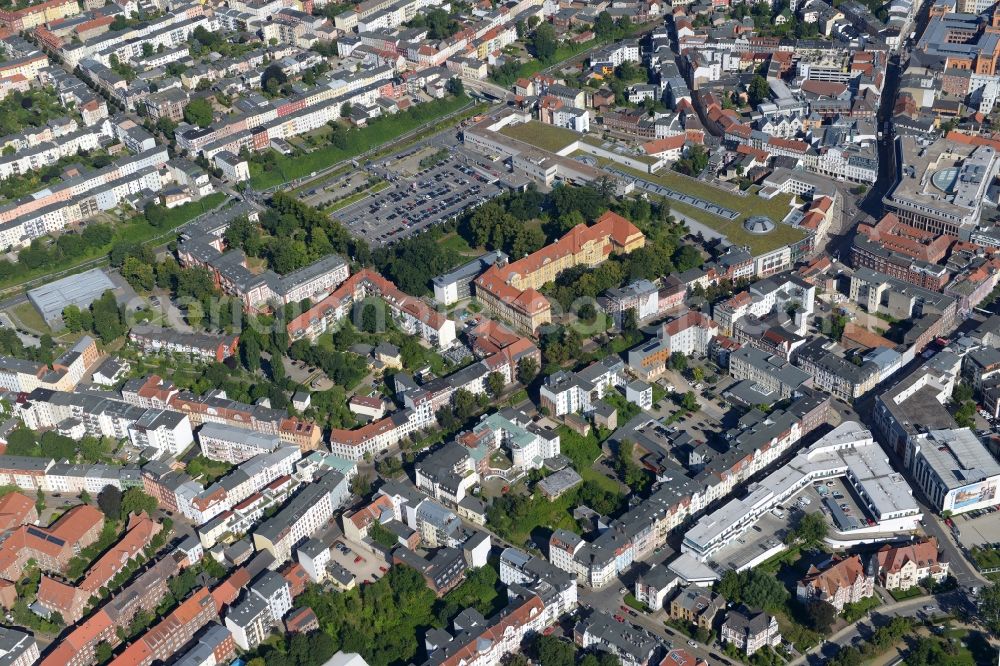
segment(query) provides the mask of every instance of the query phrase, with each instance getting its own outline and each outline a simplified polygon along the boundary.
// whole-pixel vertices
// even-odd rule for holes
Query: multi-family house
[[[672,619],[684,621],[701,628],[710,629],[718,612],[724,608],[725,600],[720,596],[703,587],[693,585],[680,590],[670,603],[668,614]]]
[[[923,540],[901,545],[885,545],[876,552],[875,556],[878,566],[876,575],[880,584],[888,590],[906,590],[916,586],[928,579],[940,582],[947,578],[950,568],[949,563],[940,557],[937,541],[933,536]]]
[[[781,640],[780,628],[775,617],[762,611],[754,612],[745,609],[729,611],[721,628],[720,638],[723,643],[730,643],[734,645],[744,654],[749,657],[765,646],[776,647],[780,644]]]
[[[798,582],[796,590],[797,597],[804,602],[819,601],[829,603],[839,612],[843,611],[845,604],[855,603],[874,595],[874,585],[875,577],[871,567],[867,567],[859,556],[855,555],[842,559],[834,560],[830,565],[821,570],[814,565],[810,567],[805,577]]]

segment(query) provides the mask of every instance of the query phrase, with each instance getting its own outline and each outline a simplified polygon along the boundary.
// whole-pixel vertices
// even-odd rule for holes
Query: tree
[[[677,249],[672,258],[677,271],[682,272],[699,266],[704,262],[700,252],[693,246],[685,244]]]
[[[622,331],[628,335],[635,333],[638,329],[638,318],[636,308],[628,308],[622,315]]]
[[[693,146],[685,157],[675,162],[674,169],[689,176],[696,177],[704,171],[708,164],[709,157],[707,151],[704,146],[700,145]]]
[[[371,523],[368,536],[376,543],[388,549],[394,548],[399,542],[397,536],[378,521],[376,520]]]
[[[35,433],[29,429],[19,425],[15,430],[9,434],[5,453],[8,455],[25,456],[39,456],[41,453]]]
[[[817,600],[812,600],[805,605],[805,615],[809,625],[815,630],[821,633],[828,633],[832,625],[836,618],[837,612],[835,607],[831,604],[825,601]]]
[[[829,319],[829,337],[835,341],[839,341],[842,339],[848,320],[846,316],[833,314]]]
[[[505,377],[499,372],[494,371],[489,374],[486,380],[487,389],[495,398],[501,395],[505,385]]]
[[[704,370],[700,367],[694,367],[692,370],[692,377],[695,382],[698,383],[702,382],[704,379]]]
[[[121,490],[111,485],[107,485],[101,491],[98,496],[97,501],[98,507],[105,516],[112,520],[119,520],[122,514],[122,502],[123,496]]]
[[[82,330],[82,321],[80,308],[75,305],[67,305],[63,311],[63,321],[65,326],[69,332],[78,332]]]
[[[108,343],[122,336],[126,329],[121,310],[118,305],[113,291],[108,290],[98,299],[92,303],[90,308],[93,318],[93,330],[103,342]]]
[[[980,617],[986,626],[995,634],[1000,633],[1000,584],[994,582],[992,585],[981,588],[978,598],[978,608]]]
[[[523,385],[527,385],[534,379],[538,372],[538,364],[535,358],[526,356],[520,359],[518,363],[517,374],[517,378]]]
[[[211,125],[213,118],[213,109],[211,104],[204,98],[195,98],[184,107],[183,113],[185,121],[191,124],[205,129]]]
[[[761,103],[769,98],[770,90],[769,85],[766,79],[758,74],[754,76],[748,88],[748,96],[750,104],[755,108]]]
[[[151,514],[156,510],[158,503],[156,499],[150,496],[137,487],[132,487],[123,493],[121,503],[121,516],[125,517],[131,514],[145,513]]]
[[[669,358],[669,364],[670,368],[678,372],[682,372],[687,369],[687,356],[678,350],[677,352],[672,352]]]
[[[550,62],[555,55],[557,48],[557,42],[554,27],[549,23],[542,23],[537,28],[532,39],[532,44],[535,55],[541,62]]]
[[[607,11],[601,11],[595,19],[594,28],[594,32],[597,38],[602,39],[612,36],[615,30],[615,27],[613,19]]]
[[[464,84],[461,79],[462,78],[456,76],[450,79],[447,84],[446,88],[449,93],[457,97],[462,97],[465,93]]]
[[[125,261],[121,269],[122,275],[131,286],[138,291],[151,291],[155,285],[155,279],[153,266],[135,257],[130,256]]]
[[[287,81],[287,77],[283,70],[278,66],[272,64],[267,67],[262,75],[261,86],[266,92],[273,95],[278,93],[280,89]]]
[[[350,486],[351,492],[360,497],[366,497],[371,492],[372,486],[372,478],[366,473],[357,473],[351,481]]]
[[[822,514],[818,513],[807,513],[800,521],[793,533],[798,540],[807,545],[813,545],[821,542],[826,537],[828,530],[827,524]]]
[[[575,662],[575,649],[572,644],[565,642],[554,636],[540,636],[536,641],[535,647],[538,657],[538,662],[540,666],[574,666]]]
[[[241,338],[239,344],[239,350],[241,362],[245,368],[251,372],[255,372],[260,369],[260,362],[261,346],[256,334],[252,333],[252,329],[247,329]]]
[[[111,661],[113,654],[113,650],[110,644],[106,641],[102,641],[95,647],[95,658],[98,664],[103,664]]]

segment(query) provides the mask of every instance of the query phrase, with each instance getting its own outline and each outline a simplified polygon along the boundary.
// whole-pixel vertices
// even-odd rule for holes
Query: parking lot
[[[361,544],[342,538],[335,542],[331,552],[331,559],[355,576],[358,584],[365,582],[371,582],[378,579],[387,571],[389,566],[381,556],[376,554]]]
[[[958,531],[957,539],[964,547],[968,549],[985,544],[992,544],[1000,542],[1000,509],[991,511],[987,510],[979,510],[960,515],[952,519]]]
[[[503,189],[498,183],[501,173],[500,168],[495,165],[481,163],[478,157],[466,152],[451,135],[440,135],[422,148],[408,150],[369,167],[369,172],[389,182],[391,186],[333,213],[351,232],[374,246],[384,245],[421,231],[455,216],[467,208],[478,205],[502,193]],[[412,160],[416,155],[425,154],[429,148],[432,154],[441,149],[448,151],[448,156],[438,163],[411,174]]]
[[[800,496],[810,501],[808,508],[819,507],[832,526],[838,531],[849,531],[867,525],[874,524],[874,520],[867,513],[862,504],[858,502],[852,490],[845,484],[841,478],[837,478],[810,485]]]

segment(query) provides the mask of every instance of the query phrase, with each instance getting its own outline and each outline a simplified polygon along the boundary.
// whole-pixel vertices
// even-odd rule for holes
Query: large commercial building
[[[851,535],[873,535],[913,529],[923,516],[904,478],[893,470],[880,446],[873,439],[871,433],[858,423],[848,421],[839,426],[754,486],[746,497],[733,500],[712,513],[702,517],[684,536],[681,550],[703,561],[707,560],[751,529],[761,516],[790,499],[815,481],[842,478],[864,502],[864,508],[875,521],[875,525],[863,525],[849,531]]]
[[[916,481],[936,509],[942,513],[956,514],[1000,504],[998,489],[1000,485],[1000,465],[994,457],[973,431],[967,428],[935,430],[917,435],[912,446],[911,470]]]
[[[74,305],[82,309],[87,308],[107,291],[120,291],[118,287],[101,268],[94,268],[82,273],[66,277],[32,289],[28,293],[28,298],[49,326],[61,322],[63,310],[70,305]]]
[[[922,230],[955,236],[967,241],[978,224],[987,192],[1000,167],[996,149],[988,145],[976,146],[941,138],[929,146],[921,146],[914,137],[904,135],[898,139],[900,172],[896,184],[883,200],[888,210],[896,215],[900,221]]]

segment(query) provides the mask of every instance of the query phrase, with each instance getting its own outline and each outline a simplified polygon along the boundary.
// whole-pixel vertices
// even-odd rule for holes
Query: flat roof
[[[802,489],[814,478],[831,478],[850,474],[871,504],[871,510],[878,516],[919,513],[919,508],[906,481],[893,469],[880,445],[873,440],[870,432],[858,423],[847,421],[798,454],[786,465],[775,470],[754,487],[746,497],[730,501],[713,513],[703,516],[685,535],[685,542],[707,546],[744,521],[751,515],[756,515],[773,507],[778,500]],[[755,521],[744,524],[744,531],[752,525]]]
[[[70,304],[82,308],[87,307],[107,290],[114,290],[116,285],[101,268],[95,268],[84,272],[66,277],[33,289],[28,292],[28,298],[47,322],[61,318],[63,310]]]

